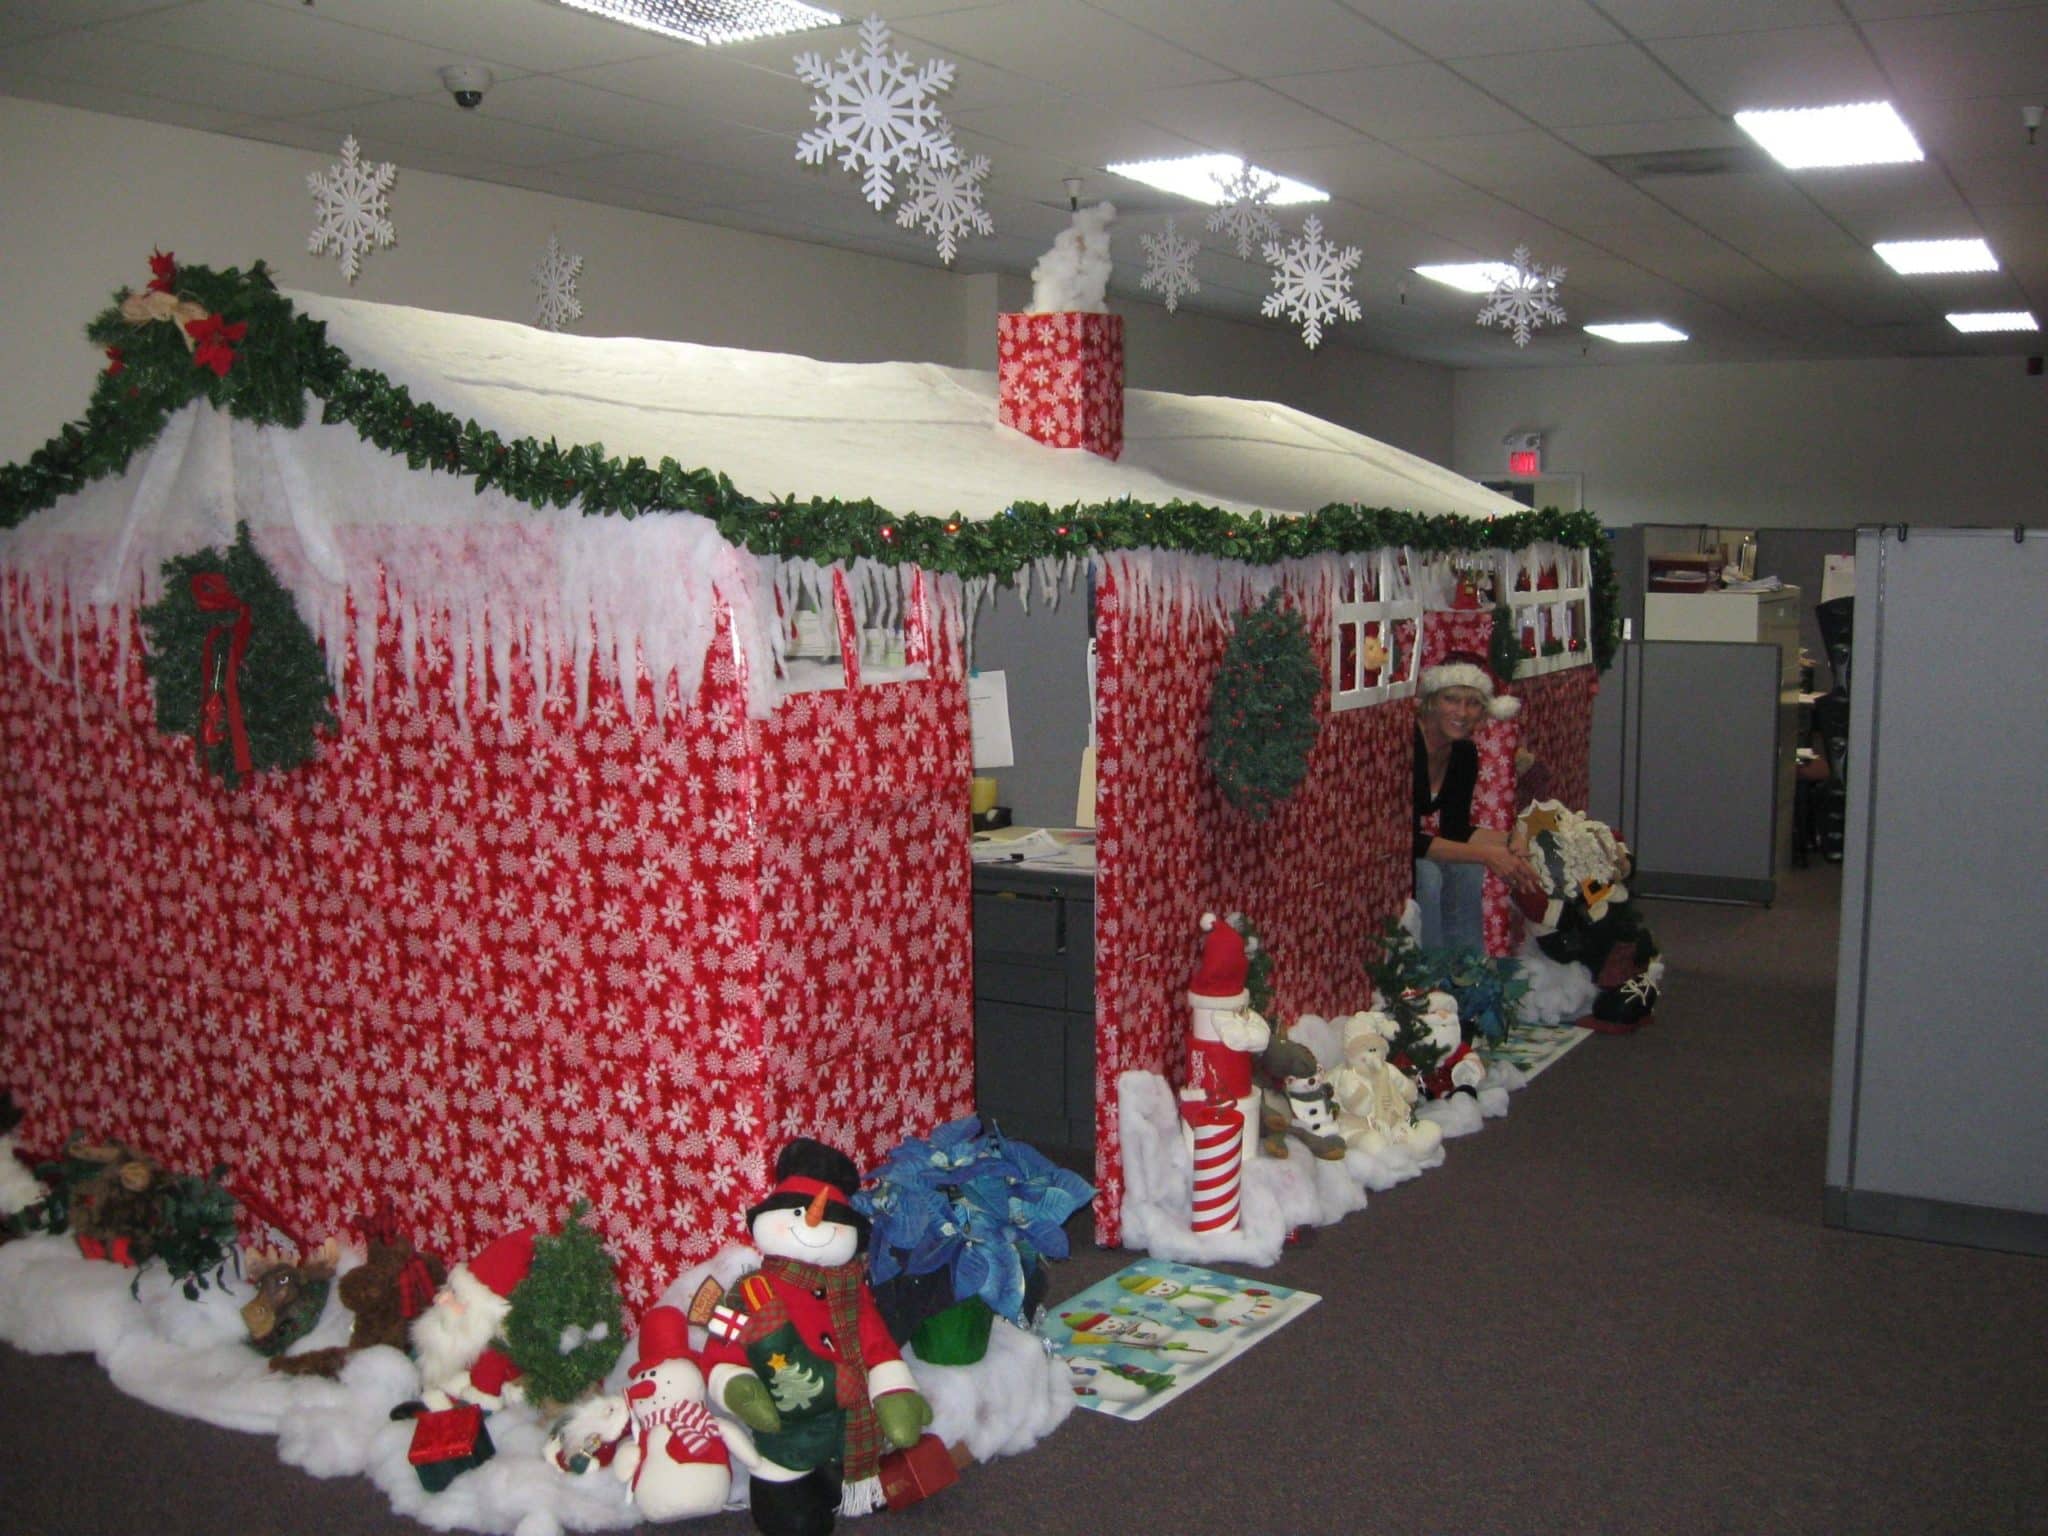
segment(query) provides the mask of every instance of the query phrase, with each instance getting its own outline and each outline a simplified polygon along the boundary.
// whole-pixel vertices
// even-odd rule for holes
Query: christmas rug
[[[1055,1353],[1065,1362],[1079,1405],[1127,1420],[1144,1419],[1321,1300],[1316,1294],[1155,1258],[1143,1258],[1081,1292],[1052,1311],[1040,1328]]]
[[[1513,1029],[1497,1044],[1485,1047],[1482,1053],[1489,1063],[1508,1062],[1519,1069],[1525,1082],[1535,1077],[1589,1037],[1589,1032],[1573,1022],[1557,1025],[1525,1025]]]

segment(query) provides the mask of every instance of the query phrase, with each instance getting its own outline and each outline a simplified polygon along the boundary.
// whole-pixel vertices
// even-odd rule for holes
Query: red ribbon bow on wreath
[[[199,732],[195,740],[195,750],[203,766],[206,748],[231,738],[235,767],[244,777],[252,772],[252,761],[239,695],[239,674],[252,630],[251,606],[233,591],[223,573],[201,572],[192,575],[190,584],[194,601],[202,612],[226,615],[208,630],[202,655],[202,684],[204,691]],[[230,633],[225,658],[216,654],[216,640],[226,631]]]

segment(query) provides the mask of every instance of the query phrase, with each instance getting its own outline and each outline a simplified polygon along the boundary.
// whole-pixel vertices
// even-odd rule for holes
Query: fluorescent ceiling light
[[[1887,101],[1824,107],[1736,112],[1733,120],[1788,170],[1922,161],[1925,155],[1908,127]]]
[[[1514,277],[1517,268],[1506,262],[1484,262],[1478,263],[1422,265],[1412,269],[1416,273],[1432,280],[1471,294],[1489,294],[1502,282]]]
[[[702,45],[714,45],[787,34],[838,23],[843,19],[837,14],[792,0],[561,0],[564,4],[639,28]]]
[[[1255,166],[1249,167],[1238,157],[1221,153],[1106,165],[1106,171],[1210,206],[1220,206],[1226,199],[1221,184],[1235,179],[1246,170],[1275,188],[1267,200],[1270,207],[1329,201],[1328,192]]]
[[[1999,263],[1983,239],[1947,239],[1918,241],[1878,242],[1872,248],[1895,271],[1903,275],[1915,275],[1994,271],[1999,270]]]
[[[1685,341],[1689,339],[1688,334],[1659,321],[1585,325],[1584,330],[1591,335],[1619,343],[1632,344]]]
[[[1987,332],[2035,331],[2040,328],[2035,317],[2030,311],[1952,312],[1945,317],[1951,325],[1960,332],[1972,333]]]

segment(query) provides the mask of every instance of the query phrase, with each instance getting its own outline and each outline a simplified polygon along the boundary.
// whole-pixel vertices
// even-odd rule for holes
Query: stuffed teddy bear
[[[1419,1090],[1414,1078],[1390,1064],[1390,1046],[1397,1028],[1384,1013],[1368,1011],[1355,1014],[1343,1022],[1344,1061],[1328,1074],[1339,1107],[1338,1128],[1349,1146],[1375,1154],[1390,1146],[1401,1147],[1418,1159],[1426,1158],[1442,1144],[1442,1130],[1434,1123],[1413,1118]]]
[[[1298,1139],[1316,1157],[1326,1160],[1342,1159],[1347,1146],[1337,1127],[1335,1099],[1310,1048],[1276,1031],[1258,1058],[1257,1076],[1261,1084],[1261,1150],[1267,1157],[1286,1158],[1288,1137]]]

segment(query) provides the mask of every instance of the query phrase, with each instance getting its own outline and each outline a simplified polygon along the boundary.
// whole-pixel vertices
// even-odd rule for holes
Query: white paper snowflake
[[[944,263],[952,263],[960,236],[971,232],[985,236],[994,234],[994,221],[983,205],[981,181],[989,172],[991,164],[986,156],[976,155],[972,159],[936,167],[920,161],[912,167],[906,197],[897,210],[896,222],[905,228],[922,225],[926,233],[936,236],[936,248]]]
[[[362,255],[373,246],[387,248],[395,244],[395,229],[389,218],[387,196],[397,173],[396,164],[388,161],[367,166],[361,161],[358,141],[351,134],[342,141],[342,160],[324,173],[310,173],[306,179],[315,201],[316,225],[308,241],[308,252],[318,255],[333,250],[338,256],[343,277],[352,284],[359,271]]]
[[[1312,214],[1305,219],[1302,236],[1284,246],[1272,241],[1263,245],[1264,258],[1271,267],[1275,291],[1262,302],[1262,313],[1270,317],[1285,314],[1302,324],[1305,343],[1313,350],[1320,342],[1324,321],[1336,318],[1358,321],[1363,311],[1351,295],[1352,275],[1363,254],[1357,246],[1338,249],[1323,240],[1320,219]]]
[[[584,258],[562,251],[557,237],[551,233],[547,246],[532,275],[538,294],[534,323],[541,328],[556,332],[582,318],[583,311],[576,288]]]
[[[955,65],[936,59],[914,69],[909,54],[889,50],[890,30],[879,16],[871,15],[861,24],[862,50],[841,49],[834,69],[813,52],[795,58],[797,76],[816,90],[811,111],[821,124],[799,138],[796,159],[816,166],[837,149],[842,169],[863,174],[863,195],[879,211],[894,197],[892,173],[921,163],[933,166],[952,164],[959,155],[934,97],[951,86]]]
[[[1239,259],[1249,259],[1255,242],[1277,239],[1283,232],[1269,208],[1270,199],[1279,186],[1277,181],[1246,165],[1233,177],[1217,175],[1213,178],[1226,201],[1207,216],[1206,227],[1213,232],[1228,231],[1233,237]]]
[[[1500,325],[1511,330],[1517,347],[1526,347],[1532,331],[1545,324],[1563,324],[1568,316],[1556,299],[1557,289],[1565,275],[1564,267],[1546,269],[1532,265],[1526,246],[1518,246],[1513,253],[1509,271],[1499,279],[1477,317],[1479,325]]]
[[[1169,215],[1162,236],[1141,235],[1140,243],[1147,257],[1147,268],[1140,280],[1141,288],[1162,292],[1167,312],[1174,313],[1181,296],[1200,292],[1200,283],[1193,270],[1193,261],[1200,247],[1196,241],[1179,236]]]

